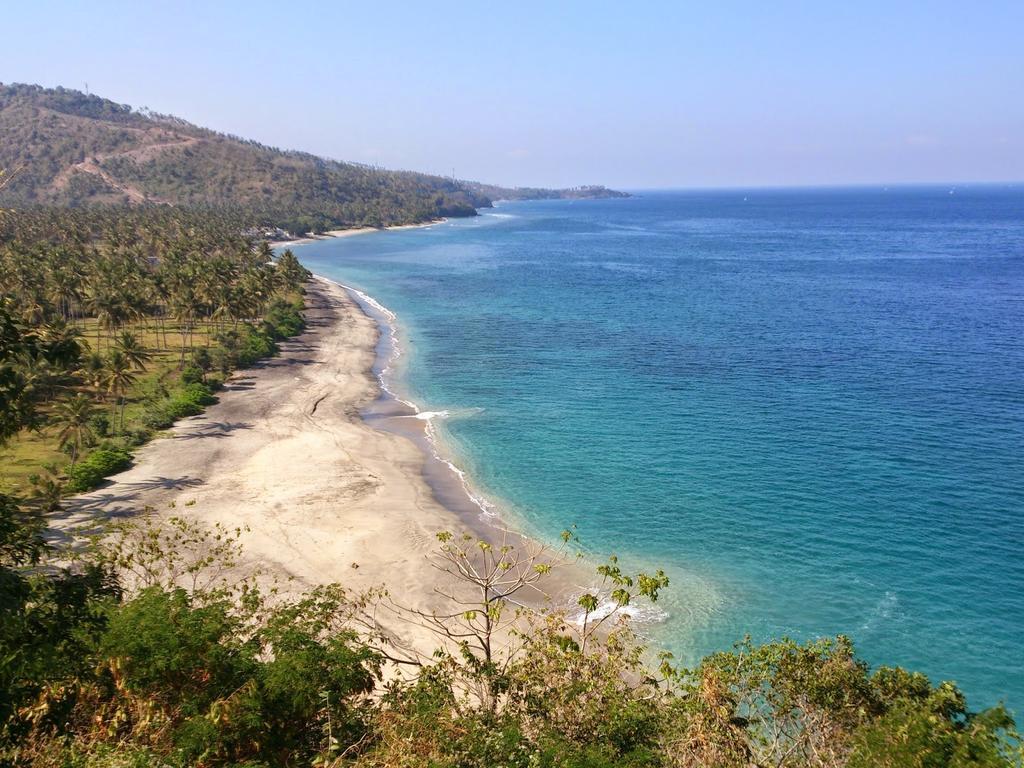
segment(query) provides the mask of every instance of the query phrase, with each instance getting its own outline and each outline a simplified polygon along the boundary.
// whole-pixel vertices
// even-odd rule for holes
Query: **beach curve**
[[[231,376],[217,402],[200,415],[181,420],[164,436],[138,449],[132,468],[111,478],[103,487],[68,500],[54,526],[65,531],[100,528],[109,519],[128,519],[145,514],[178,515],[207,526],[242,527],[245,566],[257,566],[280,580],[285,592],[297,594],[319,584],[337,583],[357,592],[383,585],[419,610],[434,610],[439,599],[433,588],[437,576],[428,559],[440,530],[465,530],[467,521],[438,502],[422,474],[423,456],[414,442],[366,423],[359,412],[379,396],[379,384],[372,373],[379,328],[338,284],[314,279],[307,290],[307,329],[298,337],[281,343],[281,355]],[[404,640],[423,648],[435,641],[410,624],[399,628]]]
[[[305,332],[280,344],[280,355],[234,374],[205,413],[178,421],[165,435],[137,449],[132,468],[111,477],[100,489],[68,499],[53,526],[62,532],[101,532],[106,521],[150,515],[179,516],[206,527],[241,528],[244,556],[239,572],[257,569],[276,581],[283,594],[297,595],[320,584],[339,583],[355,593],[384,586],[409,606],[427,613],[445,607],[436,590],[437,574],[430,561],[439,531],[465,531],[484,538],[510,537],[510,543],[525,543],[525,538],[502,528],[497,517],[488,519],[462,472],[430,445],[430,419],[401,418],[422,413],[412,404],[387,393],[375,370],[383,327],[368,311],[370,298],[319,275],[308,283]],[[397,622],[384,627],[403,644],[429,655],[438,639],[415,623]],[[551,580],[548,591],[561,597],[570,594],[579,580],[575,574]]]

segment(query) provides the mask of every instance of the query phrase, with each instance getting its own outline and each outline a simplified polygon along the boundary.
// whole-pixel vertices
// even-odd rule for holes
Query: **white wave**
[[[413,415],[413,418],[420,420],[429,421],[435,418],[440,418],[445,419],[449,418],[451,414],[448,410],[443,410],[439,411],[422,411]]]
[[[599,621],[615,614],[615,618],[623,618],[643,624],[658,624],[667,621],[670,614],[660,606],[647,604],[629,604],[621,606],[609,597],[602,597],[599,602],[597,608],[588,615],[582,608],[577,607],[569,613],[568,619],[578,626],[582,627],[585,620],[592,622]]]
[[[435,411],[421,411],[414,414],[410,417],[421,420],[428,421],[435,419],[453,420],[469,418],[483,413],[485,409],[481,407],[467,407],[455,409],[446,409]]]

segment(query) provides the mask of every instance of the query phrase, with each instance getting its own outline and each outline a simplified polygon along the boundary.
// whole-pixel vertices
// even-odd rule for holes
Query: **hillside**
[[[546,188],[528,187],[521,187],[511,188],[477,182],[463,181],[461,186],[478,196],[485,197],[493,201],[502,200],[534,200],[557,199],[597,199],[624,198],[631,197],[628,193],[610,189],[602,185],[585,185],[569,188],[555,190]]]
[[[195,207],[243,208],[261,222],[297,231],[353,226],[378,226],[416,222],[443,216],[472,216],[476,208],[489,206],[492,199],[533,199],[547,197],[600,197],[622,195],[600,187],[582,187],[569,190],[511,189],[407,171],[390,171],[358,164],[334,161],[295,151],[286,151],[205,129],[174,117],[147,112],[70,89],[0,84],[0,167],[17,173],[2,197],[8,205],[166,204]]]

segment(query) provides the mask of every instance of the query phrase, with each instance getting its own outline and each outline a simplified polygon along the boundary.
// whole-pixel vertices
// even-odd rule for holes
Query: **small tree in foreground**
[[[741,768],[1019,768],[1022,757],[1012,718],[1000,707],[972,714],[957,687],[896,668],[868,669],[844,637],[805,642],[740,643],[731,651],[712,654],[692,669],[673,669],[666,658],[655,673],[627,622],[610,618],[639,598],[656,599],[667,581],[663,574],[629,576],[612,560],[600,569],[605,585],[580,597],[571,617],[547,601],[545,578],[566,564],[571,534],[557,550],[443,534],[433,561],[440,577],[436,611],[403,609],[387,593],[354,594],[330,584],[291,597],[261,587],[240,551],[241,530],[205,529],[181,518],[118,527],[79,563],[80,573],[30,573],[45,551],[39,531],[15,502],[0,496],[0,763],[15,766],[273,766],[313,765],[360,768]],[[440,648],[431,656],[415,655],[397,643],[374,622],[384,608],[396,629],[430,628]],[[381,686],[384,660],[414,665],[414,677],[394,676]]]
[[[457,536],[445,530],[436,535],[440,546],[429,561],[440,577],[434,591],[443,601],[441,608],[426,610],[410,607],[388,598],[384,606],[403,621],[410,621],[432,632],[441,641],[440,656],[455,663],[468,693],[493,713],[509,688],[509,672],[531,640],[524,632],[537,626],[537,618],[552,615],[584,656],[589,643],[607,626],[622,617],[622,609],[638,598],[656,601],[660,590],[669,584],[665,573],[626,575],[613,557],[597,570],[610,593],[603,611],[598,611],[603,599],[595,592],[586,592],[576,601],[582,615],[577,623],[563,621],[567,605],[560,610],[552,605],[548,587],[554,572],[579,561],[580,555],[571,556],[568,549],[576,540],[571,531],[563,531],[558,549],[521,540],[504,531],[499,544],[465,534]],[[425,660],[407,652],[404,662],[422,664]]]
[[[673,672],[674,694],[666,700],[666,715],[662,738],[669,764],[680,768],[774,766],[781,768],[817,768],[907,766],[959,768],[1020,765],[1019,741],[1012,719],[1001,706],[976,714],[969,713],[962,693],[950,682],[933,687],[925,675],[882,666],[872,674],[867,664],[856,657],[850,639],[839,636],[801,643],[788,639],[757,645],[748,638],[729,651],[706,656],[695,669]]]

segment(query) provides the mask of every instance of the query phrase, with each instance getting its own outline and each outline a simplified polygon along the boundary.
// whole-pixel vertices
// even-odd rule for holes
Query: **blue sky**
[[[118,101],[178,115],[197,123],[271,144],[339,158],[518,185],[604,183],[628,188],[898,182],[1024,181],[1024,2],[683,2],[348,3],[344,2],[33,2],[7,3],[0,54],[0,80],[82,88]]]

